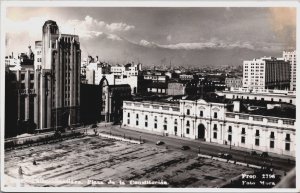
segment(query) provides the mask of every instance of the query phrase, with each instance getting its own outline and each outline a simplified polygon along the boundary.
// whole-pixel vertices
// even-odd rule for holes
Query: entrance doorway
[[[198,139],[204,139],[205,137],[205,128],[203,124],[199,124],[198,127]]]

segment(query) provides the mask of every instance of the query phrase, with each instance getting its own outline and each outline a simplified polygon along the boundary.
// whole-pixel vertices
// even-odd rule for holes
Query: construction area
[[[30,187],[167,187],[182,188],[186,187],[195,188],[207,188],[220,187],[232,179],[252,169],[247,167],[199,157],[194,153],[188,151],[171,149],[164,146],[160,146],[150,143],[138,144],[110,139],[90,134],[54,143],[23,148],[16,150],[5,151],[5,175],[3,181],[6,187],[17,187],[21,186]]]

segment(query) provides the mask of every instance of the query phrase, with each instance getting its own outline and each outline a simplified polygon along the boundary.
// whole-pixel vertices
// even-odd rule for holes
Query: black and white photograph
[[[297,18],[299,2],[269,2],[251,3],[218,1],[214,3],[193,1],[124,1],[120,2],[96,1],[1,1],[1,187],[3,191],[49,192],[54,191],[119,191],[126,190],[130,192],[149,191],[187,191],[202,192],[214,190],[223,191],[267,191],[297,192],[296,177],[297,138],[296,133],[296,57]]]

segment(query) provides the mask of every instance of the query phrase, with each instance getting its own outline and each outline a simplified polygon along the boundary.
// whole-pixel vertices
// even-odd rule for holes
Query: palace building
[[[296,139],[295,136],[296,123],[295,116],[295,106],[291,104],[285,103],[266,102],[237,99],[233,100],[217,97],[208,97],[203,99],[189,98],[170,103],[165,101],[163,102],[145,101],[141,102],[135,101],[124,101],[123,106],[123,126],[140,130],[168,136],[172,135],[182,138],[188,138],[198,140],[203,140],[208,142],[222,144],[256,150],[263,151],[292,156],[295,156]]]

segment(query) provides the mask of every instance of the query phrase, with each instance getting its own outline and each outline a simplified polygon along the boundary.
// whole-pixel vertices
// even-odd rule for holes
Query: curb
[[[254,164],[249,164],[242,162],[235,161],[231,160],[229,160],[222,158],[212,156],[201,154],[198,153],[198,157],[200,157],[214,160],[223,162],[230,163],[234,164],[248,167],[257,169],[261,169],[262,167],[263,166],[252,165]]]
[[[135,140],[125,139],[121,137],[110,135],[105,134],[101,133],[97,134],[101,137],[112,139],[118,140],[119,141],[123,141],[136,144],[142,144],[142,142]]]

